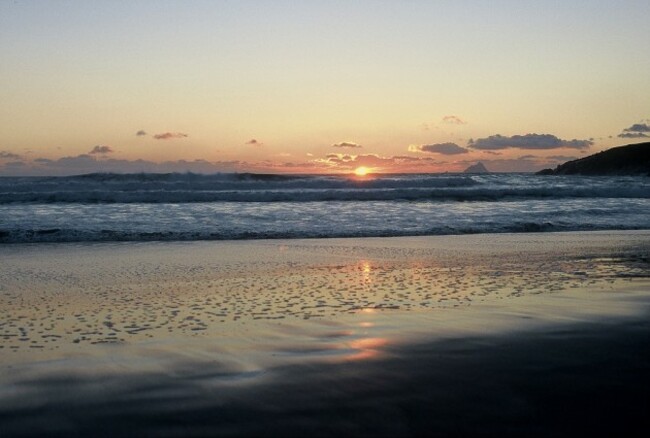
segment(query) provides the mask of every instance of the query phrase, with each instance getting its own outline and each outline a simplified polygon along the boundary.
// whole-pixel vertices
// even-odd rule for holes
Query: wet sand
[[[650,231],[389,238],[290,240],[228,242],[4,245],[0,250],[0,435],[217,435],[481,435],[633,433],[635,427],[648,426],[650,353]]]

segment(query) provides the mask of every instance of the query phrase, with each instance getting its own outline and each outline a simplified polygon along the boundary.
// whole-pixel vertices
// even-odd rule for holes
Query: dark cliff
[[[570,175],[574,174],[589,175],[650,175],[650,142],[622,146],[609,149],[587,157],[567,162],[558,166],[554,169],[545,169],[537,173],[543,175]]]

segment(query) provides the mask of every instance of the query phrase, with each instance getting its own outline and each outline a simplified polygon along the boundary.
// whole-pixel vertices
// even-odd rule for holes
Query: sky
[[[649,1],[407,1],[328,1],[54,0],[44,1],[0,0],[0,175],[64,175],[97,172],[188,172],[348,173],[363,165],[373,172],[454,172],[480,161],[491,171],[535,171],[612,147],[650,140]]]

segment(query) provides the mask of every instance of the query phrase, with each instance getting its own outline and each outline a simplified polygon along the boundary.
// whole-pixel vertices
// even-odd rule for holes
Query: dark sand
[[[650,424],[650,231],[633,232],[458,236],[447,237],[194,243],[7,245],[0,249],[0,436],[83,436],[308,435],[495,436],[642,435]]]

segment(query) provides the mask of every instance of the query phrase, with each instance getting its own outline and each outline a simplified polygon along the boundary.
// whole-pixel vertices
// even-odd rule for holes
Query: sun
[[[357,168],[356,168],[354,172],[356,176],[365,176],[368,174],[369,170],[367,167],[362,166]]]

